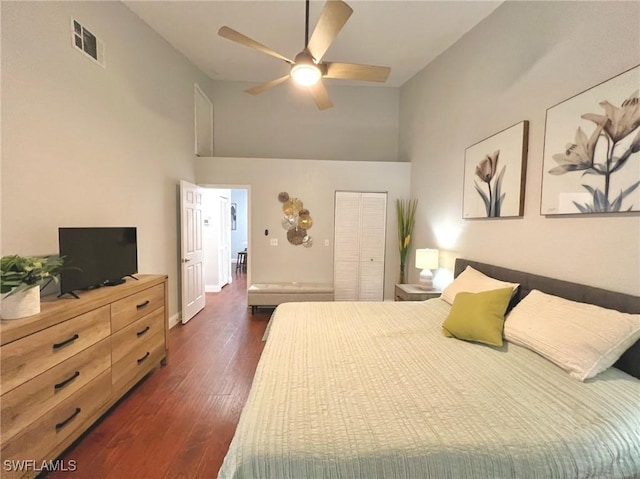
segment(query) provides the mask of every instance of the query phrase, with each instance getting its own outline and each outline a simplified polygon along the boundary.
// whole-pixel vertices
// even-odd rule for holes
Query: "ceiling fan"
[[[389,67],[333,62],[322,62],[323,57],[353,12],[352,8],[341,0],[328,0],[322,11],[317,24],[309,39],[309,0],[306,0],[305,41],[305,48],[298,54],[293,61],[277,52],[226,26],[221,27],[218,32],[220,36],[235,42],[255,49],[284,61],[290,65],[290,73],[284,76],[246,90],[250,94],[257,95],[292,78],[295,83],[308,88],[318,108],[322,110],[332,107],[333,105],[320,78],[328,78],[380,82],[385,82],[390,72]]]

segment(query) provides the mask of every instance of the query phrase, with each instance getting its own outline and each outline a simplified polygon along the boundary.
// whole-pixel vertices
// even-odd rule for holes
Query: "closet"
[[[386,225],[387,193],[380,193],[337,191],[335,195],[334,278],[335,301],[382,301],[384,297],[384,266]]]

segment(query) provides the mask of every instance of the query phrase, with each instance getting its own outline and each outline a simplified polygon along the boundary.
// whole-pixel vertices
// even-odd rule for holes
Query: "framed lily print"
[[[477,218],[516,217],[524,215],[524,195],[527,151],[528,145],[528,121],[523,121],[473,145],[466,149],[465,156],[463,195],[463,219]]]
[[[542,185],[541,215],[635,212],[640,211],[640,105],[639,101],[640,69],[639,65],[556,105],[547,110],[546,119]]]

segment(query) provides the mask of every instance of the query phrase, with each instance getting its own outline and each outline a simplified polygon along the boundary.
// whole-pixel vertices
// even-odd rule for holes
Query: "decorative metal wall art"
[[[287,231],[287,240],[293,245],[302,245],[308,248],[312,246],[314,240],[309,236],[308,231],[313,225],[313,220],[308,209],[305,208],[301,199],[295,197],[291,197],[288,192],[282,192],[278,194],[278,199],[282,205],[282,210],[284,215],[281,222],[282,227]]]

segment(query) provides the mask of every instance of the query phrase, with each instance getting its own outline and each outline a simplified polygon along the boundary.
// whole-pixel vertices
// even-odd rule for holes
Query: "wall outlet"
[[[271,238],[270,241],[270,246],[278,246],[278,239],[276,238]]]
[[[324,242],[324,246],[327,247],[330,245],[329,239],[325,239]]]

